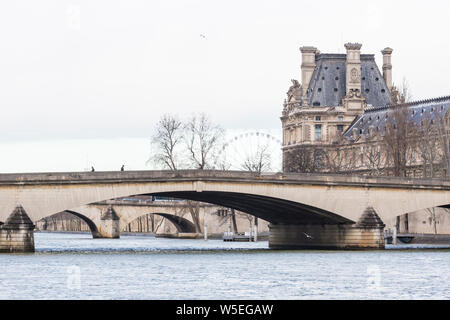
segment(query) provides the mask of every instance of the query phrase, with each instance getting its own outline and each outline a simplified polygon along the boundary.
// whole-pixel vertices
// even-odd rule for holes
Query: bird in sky
[[[205,40],[206,38],[206,36],[204,34],[200,34],[200,37],[204,38]]]
[[[303,233],[308,239],[312,239],[314,238],[310,235],[304,232]]]

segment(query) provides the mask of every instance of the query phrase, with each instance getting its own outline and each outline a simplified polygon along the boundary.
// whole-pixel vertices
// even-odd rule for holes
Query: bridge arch
[[[97,226],[93,220],[92,220],[88,217],[87,216],[75,211],[71,210],[64,210],[64,212],[68,213],[78,218],[79,218],[87,224],[92,234],[93,238],[99,238],[101,237]],[[47,216],[48,217],[53,215],[51,215]],[[44,217],[41,219],[45,218],[47,217]]]
[[[233,209],[250,214],[274,224],[282,223],[287,224],[293,223],[298,224],[351,224],[355,222],[328,211],[301,203],[275,198],[234,192],[206,191],[201,192],[189,191],[174,192],[154,193],[150,195],[183,199],[208,203]]]
[[[157,215],[167,219],[170,222],[174,225],[178,232],[179,233],[196,233],[196,229],[194,224],[186,218],[179,216],[167,213],[157,212],[154,212],[145,214],[146,215],[151,214]],[[140,216],[135,217],[135,219],[131,220],[129,224],[138,219],[144,215],[140,215]]]
[[[64,211],[75,216],[79,218],[85,222],[88,226],[92,234],[93,238],[99,238],[101,237],[96,224],[95,224],[93,220],[84,215],[79,213],[72,210],[66,210]]]

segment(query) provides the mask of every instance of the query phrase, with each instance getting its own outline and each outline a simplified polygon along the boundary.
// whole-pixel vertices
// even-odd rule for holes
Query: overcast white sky
[[[207,112],[226,129],[266,129],[280,130],[280,115],[285,94],[293,79],[301,80],[299,46],[314,45],[324,52],[344,53],[344,42],[359,42],[363,44],[362,53],[375,53],[379,69],[382,65],[380,50],[387,46],[393,47],[393,73],[395,82],[401,82],[403,77],[409,81],[414,99],[450,95],[448,77],[450,73],[449,2],[436,0],[426,1],[244,1],[201,1],[95,0],[83,1],[45,0],[21,0],[0,2],[0,105],[1,109],[0,144],[0,172],[51,171],[80,171],[94,164],[98,170],[117,170],[124,163],[131,169],[145,169],[149,153],[149,139],[153,126],[162,113],[175,113],[185,117],[194,112]]]

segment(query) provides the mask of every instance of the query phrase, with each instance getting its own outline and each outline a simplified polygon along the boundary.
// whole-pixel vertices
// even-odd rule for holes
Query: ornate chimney
[[[392,88],[392,70],[391,57],[393,50],[393,49],[388,47],[384,49],[380,52],[383,54],[383,76],[389,90],[390,92]]]
[[[365,99],[361,92],[361,69],[360,50],[362,45],[358,43],[346,43],[345,47],[347,51],[346,60],[346,95],[343,100],[343,105],[347,110],[358,114],[362,113],[365,107]]]
[[[360,51],[362,44],[356,43],[346,43],[345,47],[347,51],[346,64],[346,93],[348,96],[350,92],[361,92],[361,68]]]
[[[317,50],[317,48],[309,46],[305,46],[300,48],[302,55],[301,74],[302,72],[302,96],[305,96],[307,94],[307,90],[313,73],[316,66],[315,61],[315,57]]]

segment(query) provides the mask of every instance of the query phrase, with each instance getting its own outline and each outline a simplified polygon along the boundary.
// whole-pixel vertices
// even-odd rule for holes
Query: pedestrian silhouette
[[[124,165],[123,166],[122,164],[121,171],[124,171]]]
[[[95,170],[93,166],[91,166],[91,172],[94,172]]]

